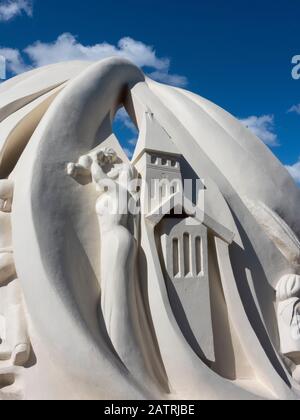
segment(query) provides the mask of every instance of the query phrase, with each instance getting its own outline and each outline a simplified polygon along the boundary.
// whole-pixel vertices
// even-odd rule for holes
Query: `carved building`
[[[0,215],[0,399],[300,399],[299,319],[300,191],[284,168],[262,142],[225,111],[200,96],[152,81],[130,62],[114,57],[97,63],[63,63],[36,70],[0,84],[0,178],[14,186],[11,213]],[[113,132],[113,121],[118,110],[123,105],[140,131],[134,158],[130,162]],[[137,171],[141,182],[140,199],[137,190],[126,186],[125,179],[133,177]],[[111,200],[120,211],[105,212],[104,203]],[[130,202],[141,210],[136,214],[125,213]],[[113,195],[109,185],[125,196],[125,200]],[[185,187],[188,180],[192,181],[192,192]]]

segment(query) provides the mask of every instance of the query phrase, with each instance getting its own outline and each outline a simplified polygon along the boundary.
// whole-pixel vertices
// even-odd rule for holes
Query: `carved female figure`
[[[133,178],[134,170],[130,165],[120,162],[115,152],[111,149],[104,149],[81,157],[77,164],[70,163],[67,170],[69,175],[75,178],[80,176],[91,175],[93,183],[100,194],[96,204],[96,211],[98,218],[101,240],[101,307],[109,336],[116,351],[128,370],[141,372],[141,364],[145,368],[138,337],[138,318],[137,314],[136,289],[137,269],[136,265],[137,255],[137,244],[130,223],[131,215],[128,214],[128,204],[134,193],[129,186]]]

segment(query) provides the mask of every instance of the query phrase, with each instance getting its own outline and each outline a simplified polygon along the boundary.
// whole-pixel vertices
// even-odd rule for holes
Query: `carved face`
[[[291,323],[291,334],[293,339],[297,341],[298,340],[300,340],[300,299],[295,303]]]
[[[98,162],[100,165],[104,165],[106,163],[106,159],[105,154],[103,150],[102,149],[99,153],[98,151],[97,158]]]
[[[106,149],[104,153],[105,153],[106,160],[108,164],[112,164],[116,163],[117,159],[117,155],[115,151],[112,149]]]
[[[300,299],[296,297],[285,300],[279,303],[278,308],[278,321],[280,337],[281,347],[281,352],[288,357],[291,355],[300,354]]]

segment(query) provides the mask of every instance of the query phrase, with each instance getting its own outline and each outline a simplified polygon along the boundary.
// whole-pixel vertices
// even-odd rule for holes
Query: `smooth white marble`
[[[0,399],[84,399],[300,399],[300,356],[299,331],[300,273],[299,210],[300,192],[289,174],[264,144],[224,110],[193,93],[155,82],[147,77],[132,63],[117,57],[94,63],[69,62],[48,66],[11,79],[0,85]],[[140,133],[133,159],[129,161],[113,131],[113,119],[123,105]]]

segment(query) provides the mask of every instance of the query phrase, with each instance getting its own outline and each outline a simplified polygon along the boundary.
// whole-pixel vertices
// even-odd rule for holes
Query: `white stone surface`
[[[263,143],[224,110],[195,94],[152,81],[130,62],[116,57],[95,63],[70,62],[45,67],[11,79],[0,86],[0,297],[0,399],[273,399],[300,400],[299,291],[300,220],[299,211],[300,191],[286,170]],[[140,133],[133,160],[129,162],[113,132],[112,125],[117,109],[124,105]],[[194,194],[188,195],[184,186],[188,179],[194,184]],[[157,189],[148,188],[154,180],[162,182]],[[138,209],[134,214],[125,214],[128,207]],[[140,185],[126,182],[137,178]]]

